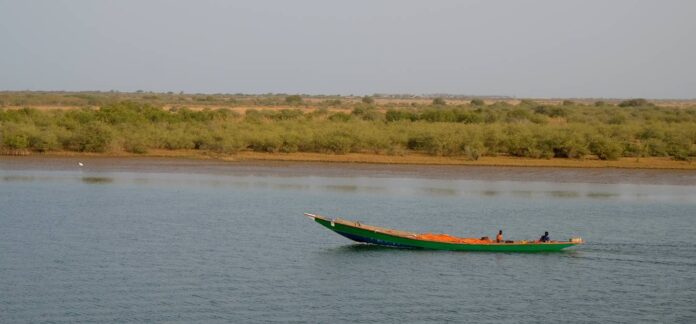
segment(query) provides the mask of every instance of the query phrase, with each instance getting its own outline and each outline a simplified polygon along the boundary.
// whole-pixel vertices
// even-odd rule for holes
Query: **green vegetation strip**
[[[56,151],[145,153],[153,149],[180,150],[202,150],[226,154],[247,150],[265,152],[309,152],[342,154],[357,152],[399,155],[411,152],[422,152],[436,156],[459,156],[474,160],[482,156],[502,155],[533,158],[581,158],[590,155],[609,160],[625,157],[670,157],[677,160],[690,160],[696,156],[696,107],[657,107],[643,100],[626,101],[617,106],[600,102],[594,105],[584,105],[567,101],[560,105],[546,105],[526,100],[515,106],[502,102],[486,105],[480,100],[458,105],[449,105],[443,100],[436,100],[431,104],[412,104],[377,106],[371,99],[347,104],[328,98],[326,104],[318,103],[311,109],[246,109],[243,114],[230,108],[194,110],[183,108],[164,109],[157,105],[139,101],[117,101],[94,107],[64,110],[58,109],[41,110],[30,108],[16,109],[0,108],[0,152],[7,154]],[[285,101],[289,103],[303,102],[300,96],[288,96]],[[336,109],[326,109],[330,104],[343,105]]]

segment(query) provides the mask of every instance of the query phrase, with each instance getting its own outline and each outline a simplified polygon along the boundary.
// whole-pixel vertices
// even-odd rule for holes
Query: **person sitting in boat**
[[[549,242],[550,240],[548,231],[546,231],[544,235],[538,240],[541,242]]]
[[[503,234],[502,230],[499,230],[499,232],[496,237],[496,242],[498,243],[502,243],[503,241]]]

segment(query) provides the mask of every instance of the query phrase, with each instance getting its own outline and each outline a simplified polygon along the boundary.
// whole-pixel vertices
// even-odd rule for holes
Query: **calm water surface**
[[[70,170],[43,170],[0,167],[0,322],[387,322],[453,321],[458,322],[695,322],[696,313],[696,186],[680,185],[559,183],[527,181],[495,181],[371,175],[315,176],[309,172],[300,176],[229,173],[206,174],[186,172]],[[580,235],[589,243],[562,253],[508,254],[405,250],[356,245],[301,216],[304,211],[358,220],[365,223],[415,231],[444,232],[464,236],[492,236],[501,228],[509,239],[534,239],[547,229],[555,240]]]

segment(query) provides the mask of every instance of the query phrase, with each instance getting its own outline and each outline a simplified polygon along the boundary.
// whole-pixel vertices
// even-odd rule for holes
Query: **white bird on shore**
[[[78,165],[81,167],[85,165],[81,162],[78,162]]]

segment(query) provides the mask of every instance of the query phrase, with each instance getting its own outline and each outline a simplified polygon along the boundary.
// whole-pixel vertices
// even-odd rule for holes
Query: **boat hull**
[[[442,242],[423,240],[399,236],[357,226],[352,226],[317,217],[313,217],[315,221],[328,229],[356,242],[394,247],[439,250],[462,251],[503,252],[551,252],[558,251],[578,244],[577,243],[565,242],[537,243],[501,243],[479,244],[469,244]]]

